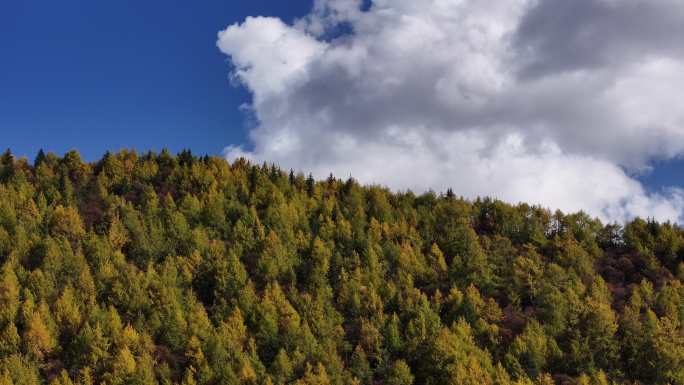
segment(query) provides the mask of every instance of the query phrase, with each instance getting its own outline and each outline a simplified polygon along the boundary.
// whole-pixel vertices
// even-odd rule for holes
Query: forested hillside
[[[231,164],[220,158],[123,151],[86,164],[75,151],[59,157],[41,152],[33,163],[4,153],[0,170],[0,384],[294,384],[298,385],[353,384],[428,385],[469,384],[684,384],[684,233],[678,226],[638,219],[624,226],[603,224],[583,213],[566,214],[524,204],[514,206],[490,199],[463,200],[450,193],[399,193],[332,177],[319,181],[269,165],[255,165],[241,159]]]

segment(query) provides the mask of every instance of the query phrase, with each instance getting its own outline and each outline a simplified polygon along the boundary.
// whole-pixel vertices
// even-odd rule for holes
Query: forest
[[[453,191],[416,193],[360,184],[352,178],[316,180],[310,175],[265,164],[167,151],[140,153],[130,150],[108,153],[96,162],[87,162],[74,150],[61,156],[41,151],[34,160],[16,158],[8,149],[0,159],[0,385],[184,384],[405,385],[558,385],[657,384],[684,385],[684,231],[675,224],[637,218],[627,223],[604,223],[583,213],[565,213],[523,203],[513,205],[489,198],[470,200],[456,196]]]

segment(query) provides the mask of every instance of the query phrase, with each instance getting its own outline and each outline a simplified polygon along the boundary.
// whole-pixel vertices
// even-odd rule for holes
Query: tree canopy
[[[73,150],[62,157],[41,151],[32,164],[7,152],[0,159],[0,384],[90,385],[95,384],[340,384],[440,385],[445,384],[661,384],[684,385],[684,231],[674,224],[638,218],[626,224],[605,224],[581,212],[567,214],[525,204],[511,205],[492,199],[462,200],[450,190],[444,194],[399,192],[333,177],[318,181],[309,175],[240,159],[230,163],[218,157],[197,157],[185,150],[179,154],[125,151],[107,154],[97,162],[87,163]]]

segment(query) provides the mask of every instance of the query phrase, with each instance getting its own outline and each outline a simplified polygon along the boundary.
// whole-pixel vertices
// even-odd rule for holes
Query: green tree
[[[405,361],[401,360],[397,360],[392,366],[388,375],[387,379],[388,383],[399,385],[413,385],[414,377],[411,372],[410,368]]]

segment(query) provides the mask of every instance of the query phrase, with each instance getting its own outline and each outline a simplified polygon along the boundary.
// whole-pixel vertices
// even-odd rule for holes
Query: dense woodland
[[[492,199],[464,200],[447,190],[446,194],[399,192],[332,177],[321,181],[272,166],[238,160],[231,164],[218,157],[196,157],[186,151],[177,155],[123,151],[87,164],[74,150],[61,157],[40,152],[34,162],[15,158],[8,150],[0,160],[0,385],[13,384],[290,384],[303,385],[352,384],[426,385],[473,384],[684,384],[684,232],[677,225],[638,219],[624,225],[604,224],[582,213],[566,214],[524,204],[514,206]]]

